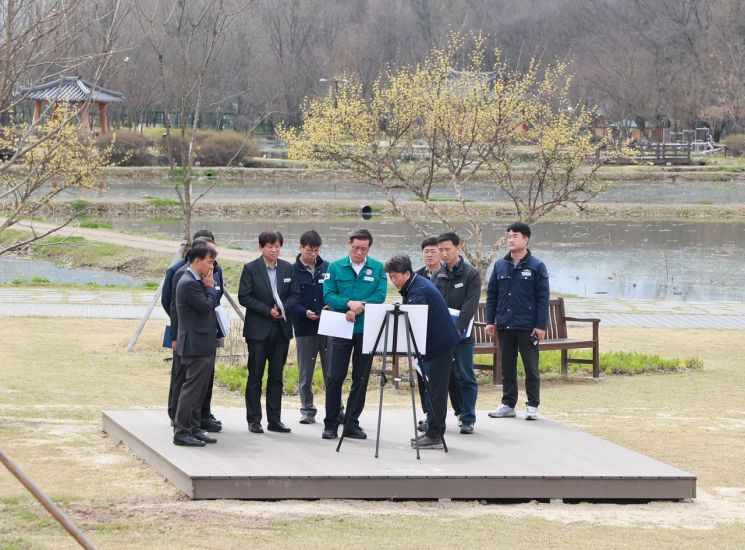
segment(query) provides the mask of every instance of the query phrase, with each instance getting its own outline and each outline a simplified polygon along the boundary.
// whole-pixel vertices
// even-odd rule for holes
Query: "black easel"
[[[384,320],[381,326],[371,353],[375,355],[382,355],[382,364],[380,372],[380,392],[375,454],[376,459],[379,455],[379,444],[382,415],[383,393],[388,381],[385,371],[389,356],[403,356],[404,354],[398,351],[398,334],[399,318],[403,317],[406,328],[406,354],[409,364],[409,382],[411,394],[415,448],[417,459],[420,459],[420,455],[417,425],[415,395],[414,358],[421,364],[421,357],[413,333],[408,313],[400,309],[400,304],[394,304],[394,309],[386,312]],[[426,398],[432,408],[432,401],[429,395],[429,384],[426,376],[422,372],[422,377],[424,381]],[[392,324],[393,330],[392,352],[388,353],[388,329]],[[346,426],[346,420],[336,451],[339,452],[344,438],[344,433]],[[442,438],[444,451],[449,452],[443,434]],[[380,340],[383,339],[383,350],[379,351]]]

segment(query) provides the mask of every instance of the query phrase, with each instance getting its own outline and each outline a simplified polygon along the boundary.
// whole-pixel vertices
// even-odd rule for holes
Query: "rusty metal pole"
[[[18,480],[44,507],[68,532],[82,547],[88,550],[94,550],[97,548],[72,521],[42,490],[11,458],[1,447],[0,449],[0,460],[5,466]]]

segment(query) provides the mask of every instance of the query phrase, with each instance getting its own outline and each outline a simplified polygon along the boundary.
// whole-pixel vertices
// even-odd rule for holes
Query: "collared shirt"
[[[272,288],[275,293],[277,292],[277,264],[273,267],[265,262],[265,266],[266,266],[270,282]]]
[[[367,257],[362,263],[357,264],[352,261],[350,256],[350,262],[351,266],[355,272],[358,276],[365,265]]]
[[[304,267],[307,271],[313,275],[315,271],[315,265],[310,265],[306,263],[301,259],[300,258],[300,262]]]
[[[186,268],[195,278],[197,281],[201,281],[202,279],[202,277],[194,270],[190,267],[190,266]]]

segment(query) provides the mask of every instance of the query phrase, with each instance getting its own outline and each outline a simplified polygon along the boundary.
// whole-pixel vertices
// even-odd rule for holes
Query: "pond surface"
[[[0,283],[9,283],[15,280],[30,281],[34,279],[47,281],[58,284],[95,284],[101,286],[109,285],[135,287],[141,287],[145,281],[129,276],[111,272],[59,267],[48,262],[8,256],[9,257],[0,257]]]
[[[644,298],[684,300],[745,300],[745,222],[594,222],[546,222],[535,224],[530,249],[548,266],[553,291],[587,297]],[[367,227],[375,235],[371,255],[382,260],[399,253],[409,254],[416,268],[422,265],[420,258],[420,236],[402,220],[378,218],[365,222],[350,219],[326,221],[294,219],[270,220],[219,220],[195,219],[192,228],[209,228],[217,235],[218,245],[235,245],[256,252],[258,232],[268,228],[280,229],[285,239],[285,254],[297,250],[299,235],[310,228],[318,230],[324,240],[322,255],[331,261],[346,254],[347,234],[356,227]],[[117,229],[157,231],[177,238],[181,232],[179,221],[156,221],[144,219],[114,219],[109,221]],[[485,242],[494,242],[502,236],[508,221],[495,221],[485,226]],[[423,224],[433,235],[443,230],[438,223]],[[462,231],[461,236],[467,239],[466,232]]]
[[[696,182],[682,181],[678,182],[627,182],[610,185],[596,200],[605,203],[706,204],[745,203],[745,182]],[[206,195],[206,199],[222,201],[231,200],[269,199],[279,197],[292,197],[301,194],[303,198],[315,199],[378,200],[382,198],[380,192],[372,186],[341,181],[314,181],[311,176],[306,176],[299,182],[289,181],[285,178],[241,185],[229,182],[218,185]],[[90,200],[117,201],[136,201],[151,197],[178,199],[172,184],[160,180],[148,183],[111,182],[104,191],[93,189],[77,189],[66,192],[63,197],[68,199],[79,198]],[[504,193],[484,184],[472,184],[466,198],[481,201],[505,201],[509,198]],[[453,198],[452,190],[443,186],[436,189],[432,196],[439,198]],[[194,195],[201,194],[210,185],[203,179],[194,184]]]

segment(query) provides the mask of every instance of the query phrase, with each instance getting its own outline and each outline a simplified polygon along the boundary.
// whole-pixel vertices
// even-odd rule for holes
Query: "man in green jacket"
[[[365,303],[379,304],[385,301],[387,286],[387,277],[382,263],[367,256],[374,239],[367,229],[358,229],[349,236],[349,255],[330,264],[324,286],[324,303],[334,311],[346,314],[347,320],[354,323],[352,340],[334,337],[330,338],[330,365],[326,388],[326,414],[322,439],[335,439],[338,435],[342,387],[348,372],[350,356],[352,360],[352,385],[347,404],[344,425],[344,437],[355,439],[365,439],[367,435],[359,424],[359,417],[364,407],[373,356],[362,352]]]

